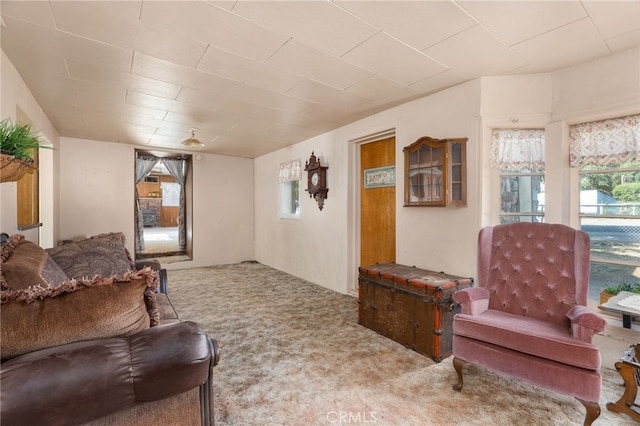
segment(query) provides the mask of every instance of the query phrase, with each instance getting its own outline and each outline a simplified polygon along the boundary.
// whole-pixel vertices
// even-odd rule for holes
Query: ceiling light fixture
[[[205,145],[195,137],[195,133],[198,129],[194,127],[189,129],[191,133],[191,137],[181,142],[182,144],[194,149],[201,149]]]

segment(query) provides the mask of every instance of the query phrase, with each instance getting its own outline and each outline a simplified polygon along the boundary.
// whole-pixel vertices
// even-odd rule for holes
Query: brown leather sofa
[[[155,294],[159,315],[157,324],[129,335],[82,340],[36,350],[12,357],[6,357],[3,351],[0,373],[0,418],[3,426],[16,425],[76,425],[80,424],[103,425],[213,425],[214,419],[212,384],[212,369],[219,361],[219,351],[215,340],[209,338],[195,322],[180,321],[167,296],[166,273],[157,262],[147,261],[141,264],[151,277],[155,272],[160,282],[160,291]],[[12,295],[7,286],[10,281],[3,270],[3,302]]]

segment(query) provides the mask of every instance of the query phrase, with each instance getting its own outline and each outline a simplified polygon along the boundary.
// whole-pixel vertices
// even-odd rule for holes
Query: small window
[[[288,219],[298,219],[299,217],[300,206],[299,197],[299,180],[284,182],[280,183],[281,192],[280,213],[280,217]]]
[[[493,129],[492,136],[490,160],[492,166],[500,170],[500,210],[499,217],[500,223],[527,222],[544,222],[544,199],[545,169],[545,131],[541,129]]]

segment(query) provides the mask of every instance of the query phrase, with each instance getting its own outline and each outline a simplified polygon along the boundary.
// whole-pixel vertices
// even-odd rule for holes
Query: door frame
[[[347,233],[347,251],[348,255],[347,264],[347,290],[348,294],[357,297],[358,293],[358,267],[360,264],[360,251],[361,247],[360,230],[360,221],[361,217],[360,204],[360,191],[362,171],[360,168],[360,147],[362,144],[374,142],[392,137],[396,137],[396,169],[398,166],[397,143],[398,134],[396,130],[398,126],[394,125],[381,126],[380,130],[370,133],[364,135],[356,136],[348,140],[348,193],[347,200],[348,220],[347,225],[350,232]],[[398,181],[399,174],[396,172],[396,188],[403,183]],[[396,206],[398,194],[403,192],[396,190]],[[397,226],[398,215],[396,211],[396,230]],[[397,237],[396,239],[396,252],[397,250]]]

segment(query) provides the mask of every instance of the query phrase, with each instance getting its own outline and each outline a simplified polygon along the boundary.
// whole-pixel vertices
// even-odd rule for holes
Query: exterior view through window
[[[640,162],[630,162],[607,166],[586,165],[580,168],[580,227],[591,236],[591,278],[589,299],[599,301],[599,293],[604,288],[625,283],[635,286],[640,280]]]

